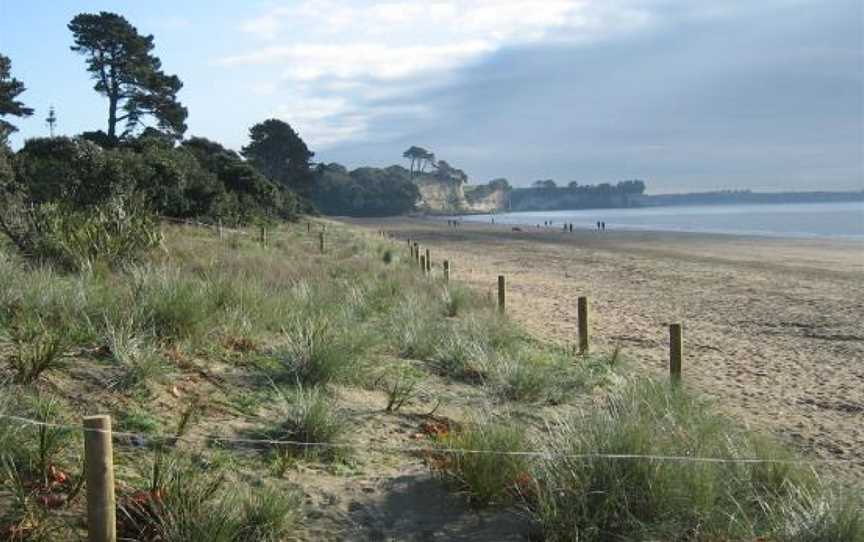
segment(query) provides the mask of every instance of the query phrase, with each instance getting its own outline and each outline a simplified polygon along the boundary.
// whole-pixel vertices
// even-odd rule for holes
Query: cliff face
[[[414,183],[418,186],[421,196],[421,200],[418,205],[418,209],[430,213],[450,214],[467,213],[485,213],[497,211],[504,208],[506,201],[506,192],[500,188],[491,188],[487,185],[471,186],[466,190],[463,182],[453,179],[444,179],[430,175],[422,175],[414,178]]]

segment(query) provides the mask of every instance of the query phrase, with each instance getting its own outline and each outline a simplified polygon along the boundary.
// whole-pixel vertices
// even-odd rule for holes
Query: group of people
[[[605,221],[596,221],[596,231],[606,231],[606,226]],[[572,233],[574,228],[573,223],[563,223],[563,231]],[[544,221],[543,226],[544,228],[548,228],[553,225],[553,221]],[[539,229],[541,225],[537,224],[537,228]]]
[[[448,226],[455,227],[457,227],[461,225],[461,221],[453,219],[448,219]]]

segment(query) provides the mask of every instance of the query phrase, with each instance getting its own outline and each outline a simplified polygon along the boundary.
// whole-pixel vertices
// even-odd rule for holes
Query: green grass
[[[438,444],[443,453],[434,458],[434,465],[461,489],[475,505],[484,506],[493,503],[508,503],[520,492],[520,485],[527,476],[530,468],[528,459],[524,456],[507,454],[527,451],[530,445],[524,428],[512,420],[478,420],[469,424],[464,428],[440,438]],[[496,452],[502,454],[461,452],[460,450]]]
[[[712,541],[720,539],[751,540],[761,536],[771,537],[791,520],[798,526],[807,521],[795,520],[792,511],[799,510],[797,517],[819,516],[826,523],[816,528],[822,534],[836,529],[851,536],[845,540],[861,540],[861,513],[852,521],[835,507],[846,505],[827,497],[830,492],[809,469],[789,463],[712,463],[639,459],[630,460],[570,457],[585,454],[631,454],[653,456],[706,457],[732,460],[750,458],[784,461],[794,459],[794,455],[764,438],[739,428],[691,393],[659,383],[644,381],[625,386],[611,395],[605,408],[561,423],[544,439],[543,448],[553,456],[541,462],[535,470],[537,491],[526,500],[546,539],[591,541],[676,539],[686,533],[687,540]],[[807,540],[793,537],[788,540]]]
[[[297,456],[331,461],[345,457],[348,453],[346,438],[349,426],[343,412],[321,388],[308,388],[300,387],[287,394],[283,394],[284,406],[284,413],[278,425],[265,433],[274,440],[296,442],[297,444],[281,444],[277,446],[277,460],[284,463],[286,457]]]
[[[510,418],[478,419],[438,441],[441,448],[510,451],[539,450],[562,455],[601,452],[691,456],[792,458],[796,456],[716,415],[712,406],[684,391],[653,383],[628,383],[618,353],[580,356],[530,338],[516,322],[497,312],[494,300],[456,283],[445,284],[419,273],[404,251],[335,226],[327,229],[327,254],[317,254],[317,237],[284,225],[265,249],[250,236],[235,235],[220,244],[211,231],[166,227],[164,246],[125,266],[93,266],[77,274],[0,251],[0,412],[71,424],[107,405],[117,416],[118,431],[190,437],[173,444],[197,455],[171,467],[166,463],[148,491],[160,487],[166,494],[139,519],[152,535],[174,540],[279,540],[291,535],[303,515],[300,495],[283,489],[282,472],[295,462],[322,462],[328,469],[345,468],[345,445],[369,436],[349,429],[369,421],[343,405],[357,393],[373,398],[369,411],[391,422],[416,415],[405,407],[421,395],[430,406],[450,402],[451,392],[473,385],[468,404],[523,413],[521,424]],[[862,541],[861,503],[802,468],[788,465],[738,465],[596,460],[513,455],[441,453],[432,462],[475,505],[521,506],[549,540],[611,541],[634,540],[754,541],[761,536],[773,542]],[[82,450],[79,432],[22,426],[0,420],[1,492],[19,499],[14,507],[0,502],[0,528],[18,522],[38,524],[48,538],[60,526],[59,515],[33,504],[32,480],[45,479],[53,465],[78,480]],[[211,433],[334,445],[323,449],[287,444],[252,453],[226,445],[197,448],[196,438]],[[121,488],[131,485],[129,471],[153,447],[140,447],[117,455],[117,475]],[[609,397],[605,406],[574,414],[577,396]],[[265,467],[275,457],[275,475]]]

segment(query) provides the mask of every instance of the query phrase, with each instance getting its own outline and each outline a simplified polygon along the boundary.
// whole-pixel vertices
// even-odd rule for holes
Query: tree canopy
[[[88,70],[95,81],[94,89],[108,99],[108,115],[107,134],[112,140],[118,137],[117,126],[123,122],[125,126],[122,136],[127,136],[140,126],[146,126],[145,117],[151,117],[156,120],[159,129],[177,138],[181,138],[186,129],[187,109],[178,101],[177,95],[183,84],[176,75],[167,75],[162,71],[160,59],[152,54],[155,38],[151,35],[141,35],[136,28],[120,15],[108,12],[98,14],[80,14],[73,18],[68,27],[73,34],[74,44],[70,49],[85,56]]]
[[[435,154],[419,146],[411,146],[410,148],[403,152],[403,157],[410,160],[409,171],[410,174],[415,175],[424,172],[427,165],[434,165],[435,161]]]
[[[252,165],[270,179],[301,194],[306,195],[310,192],[313,177],[310,168],[310,161],[315,154],[308,149],[306,144],[288,123],[277,119],[269,119],[253,126],[250,130],[250,143],[243,147],[241,153]]]
[[[33,114],[32,108],[25,107],[23,103],[16,98],[26,90],[24,84],[20,81],[11,76],[11,60],[0,53],[0,144],[4,144],[9,134],[17,130],[15,126],[2,118],[8,116],[25,117]]]
[[[349,172],[344,166],[335,163],[318,165],[315,171],[315,187],[312,195],[314,204],[324,213],[334,215],[363,216],[383,216],[403,214],[414,210],[420,195],[418,187],[411,181],[412,173],[400,166],[393,166],[383,169],[367,167],[359,168]]]

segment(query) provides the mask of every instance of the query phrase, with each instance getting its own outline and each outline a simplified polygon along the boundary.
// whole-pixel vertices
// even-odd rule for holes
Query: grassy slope
[[[440,280],[437,269],[426,278],[407,260],[407,245],[376,239],[330,224],[326,254],[318,254],[317,233],[307,234],[305,225],[284,226],[272,235],[269,248],[258,247],[252,235],[234,235],[223,242],[204,229],[167,228],[164,247],[128,269],[69,276],[30,267],[6,251],[0,253],[0,322],[4,378],[0,412],[77,425],[84,414],[112,413],[116,429],[145,436],[122,437],[117,444],[117,474],[123,503],[140,502],[159,513],[147,515],[133,505],[123,526],[180,538],[190,524],[208,540],[280,540],[296,529],[305,510],[305,537],[342,539],[348,527],[372,538],[382,518],[354,512],[389,497],[387,487],[371,487],[368,496],[353,494],[355,484],[408,476],[412,483],[423,480],[416,466],[421,459],[453,481],[452,489],[465,492],[474,506],[521,507],[550,538],[597,540],[682,535],[705,540],[723,532],[744,540],[769,532],[778,540],[821,540],[829,529],[849,524],[838,536],[860,535],[860,515],[850,514],[809,474],[796,469],[645,466],[629,469],[607,462],[530,461],[524,458],[396,452],[382,448],[429,446],[513,450],[536,449],[713,455],[729,458],[784,453],[707,415],[708,408],[659,387],[633,387],[604,355],[585,359],[534,340],[497,312],[490,298]],[[0,540],[12,527],[35,538],[62,526],[70,539],[80,535],[83,499],[74,492],[80,473],[81,442],[77,432],[42,431],[0,420],[0,453],[6,458],[0,490]],[[451,538],[481,536],[473,524],[434,525],[445,520],[429,510],[427,529]],[[212,437],[328,442],[337,447],[264,446],[216,441]],[[391,526],[390,536],[405,537],[423,523],[423,510],[412,524]],[[513,526],[496,516],[489,539],[502,538]],[[700,497],[680,515],[674,503],[689,499],[698,488]],[[608,499],[583,499],[587,487],[604,489]],[[31,380],[41,362],[50,367]],[[660,427],[671,437],[653,439]]]

